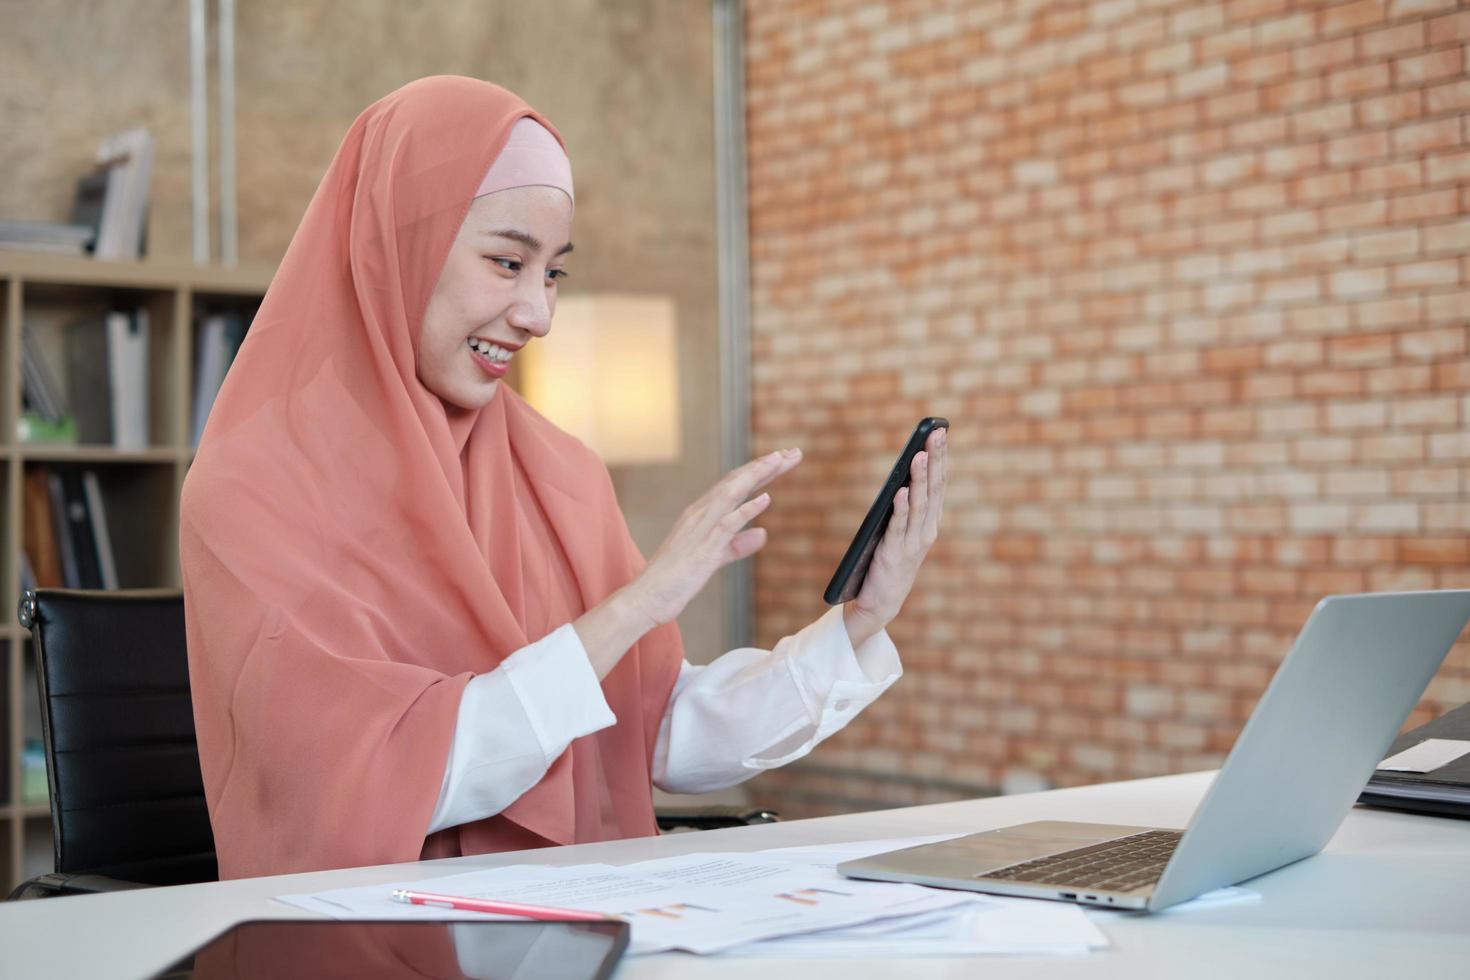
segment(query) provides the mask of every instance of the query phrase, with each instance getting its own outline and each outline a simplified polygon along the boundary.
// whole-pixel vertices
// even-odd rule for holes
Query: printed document
[[[632,954],[678,949],[696,953],[776,957],[1026,955],[1080,955],[1108,945],[1107,938],[1077,905],[842,878],[835,869],[840,862],[959,836],[948,835],[792,847],[753,853],[700,853],[618,866],[599,864],[563,867],[519,865],[429,879],[280,897],[281,901],[339,919],[480,919],[505,917],[392,902],[394,888],[604,912],[632,923]]]

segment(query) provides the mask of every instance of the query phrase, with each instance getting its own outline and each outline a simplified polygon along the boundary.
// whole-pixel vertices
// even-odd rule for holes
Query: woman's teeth
[[[469,338],[468,343],[471,348],[482,355],[497,363],[507,362],[511,357],[513,352],[494,344],[475,338]]]

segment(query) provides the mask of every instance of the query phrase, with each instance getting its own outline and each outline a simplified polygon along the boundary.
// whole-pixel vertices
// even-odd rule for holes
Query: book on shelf
[[[39,221],[0,220],[0,248],[13,249],[77,256],[85,255],[95,232],[89,225]]]
[[[198,447],[208,415],[229,368],[243,341],[246,328],[246,319],[240,313],[223,313],[206,316],[199,329],[196,349],[195,384],[191,424],[191,445]]]
[[[148,361],[149,325],[146,307],[127,311],[111,311],[102,319],[91,318],[78,321],[68,326],[65,339],[68,387],[77,440],[85,444],[109,444],[122,449],[142,449],[148,445]]]
[[[90,318],[70,323],[65,330],[66,379],[79,443],[110,444],[112,440],[112,404],[109,367],[110,353],[108,346],[109,333],[106,319]]]
[[[81,474],[83,495],[97,557],[100,586],[105,589],[117,589],[119,585],[115,559],[100,483],[95,472],[89,469]]]
[[[81,576],[66,498],[64,483],[59,473],[48,470],[45,475],[50,507],[49,512],[59,553],[62,586],[66,588],[81,588]]]
[[[135,128],[109,136],[103,141],[97,152],[98,167],[105,175],[105,190],[102,197],[93,252],[98,259],[137,259],[143,257],[151,176],[154,154],[154,140],[146,128]],[[78,186],[78,210],[84,219],[92,213],[89,208],[83,208],[83,188]]]
[[[20,557],[20,583],[22,593],[36,589],[38,585],[37,579],[27,551],[23,548]]]
[[[26,470],[23,483],[23,547],[32,569],[36,586],[44,588],[63,587],[65,583],[61,561],[60,544],[56,536],[56,526],[51,514],[51,502],[48,472],[45,467],[33,467]]]
[[[50,425],[58,425],[71,416],[71,409],[66,402],[66,397],[43,353],[33,327],[27,323],[21,329],[21,405],[24,410],[35,414]]]
[[[26,470],[24,499],[24,552],[32,574],[30,587],[56,587],[98,589],[119,587],[119,580],[100,481],[94,471],[74,468],[37,466]]]
[[[149,320],[147,309],[140,307],[128,312],[113,312],[108,315],[108,363],[112,402],[113,444],[121,449],[144,449],[148,443],[148,366]]]

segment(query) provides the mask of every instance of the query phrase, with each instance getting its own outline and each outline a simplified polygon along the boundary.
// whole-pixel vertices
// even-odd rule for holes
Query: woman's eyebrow
[[[543,243],[531,234],[517,229],[499,229],[482,231],[482,234],[494,237],[504,237],[522,243],[535,252],[540,252],[543,247]],[[561,247],[554,255],[558,256],[573,252],[573,245],[569,242]]]

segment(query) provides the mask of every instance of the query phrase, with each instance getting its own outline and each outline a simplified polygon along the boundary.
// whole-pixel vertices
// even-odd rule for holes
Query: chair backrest
[[[102,591],[39,589],[24,594],[19,619],[34,637],[57,872],[98,874],[155,886],[215,880],[218,876],[213,837],[203,790],[191,702],[182,593],[176,590]]]

